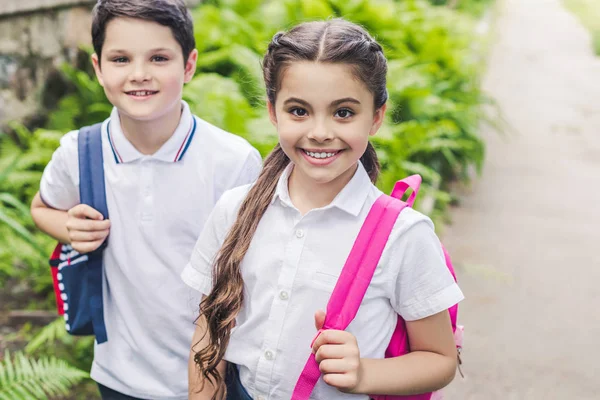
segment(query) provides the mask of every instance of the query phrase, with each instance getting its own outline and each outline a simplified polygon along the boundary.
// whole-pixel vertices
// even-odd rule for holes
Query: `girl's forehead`
[[[307,101],[319,101],[349,97],[357,98],[362,101],[373,97],[365,84],[356,76],[352,65],[337,63],[327,63],[307,61],[294,62],[283,70],[280,82],[280,89],[277,98],[285,101],[285,97],[300,97]]]

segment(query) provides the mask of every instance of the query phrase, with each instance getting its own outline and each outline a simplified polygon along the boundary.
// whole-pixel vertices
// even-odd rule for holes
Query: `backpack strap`
[[[381,195],[375,202],[371,208],[348,257],[328,303],[324,324],[322,329],[318,331],[313,343],[323,330],[331,329],[345,330],[356,315],[361,303],[368,288],[381,256],[399,214],[408,204],[386,195]],[[297,382],[291,400],[307,400],[321,375],[315,356],[312,352]]]
[[[101,213],[105,219],[109,218],[105,192],[104,167],[103,162],[101,132],[101,122],[90,127],[80,128],[78,139],[79,165],[79,175],[80,203],[89,205]],[[88,253],[87,272],[87,281],[89,293],[89,303],[95,337],[98,344],[108,341],[104,319],[102,294],[103,276],[103,251],[107,244],[106,240],[99,248],[92,252]]]
[[[420,175],[412,175],[397,182],[392,190],[391,195],[393,197],[401,200],[404,195],[409,188],[413,190],[406,202],[408,206],[412,207],[416,198],[422,182],[422,179]]]

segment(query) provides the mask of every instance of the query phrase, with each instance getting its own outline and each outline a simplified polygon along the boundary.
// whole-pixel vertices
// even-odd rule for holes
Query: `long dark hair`
[[[240,207],[236,220],[226,237],[213,266],[213,289],[200,305],[200,312],[207,320],[209,345],[196,353],[194,359],[203,376],[203,381],[208,380],[224,391],[224,379],[217,370],[217,366],[224,356],[237,315],[243,303],[243,282],[240,270],[240,265],[248,249],[261,218],[272,200],[280,176],[289,163],[289,159],[278,144],[265,160],[263,170]],[[374,97],[374,104],[376,111],[387,102],[386,82],[387,62],[380,46],[361,26],[339,19],[301,24],[285,33],[277,33],[273,38],[263,59],[263,70],[268,100],[274,105],[284,70],[295,61],[309,61],[344,64],[351,66],[356,77],[366,85]],[[370,142],[361,160],[373,183],[377,180],[380,167],[375,150]]]

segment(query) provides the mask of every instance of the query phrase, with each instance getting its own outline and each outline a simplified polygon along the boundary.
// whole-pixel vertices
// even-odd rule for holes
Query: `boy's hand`
[[[68,217],[66,225],[71,245],[74,249],[80,253],[88,253],[97,249],[104,241],[109,234],[110,224],[110,220],[103,220],[102,214],[90,206],[83,204],[79,204],[68,211]]]
[[[318,337],[313,344],[313,352],[316,356],[316,360],[319,364],[319,368],[323,375],[323,380],[329,385],[334,387],[343,392],[353,393],[359,385],[362,374],[362,366],[357,341],[353,334],[340,330],[324,330]],[[320,310],[315,313],[315,325],[318,330],[322,328],[326,314]]]

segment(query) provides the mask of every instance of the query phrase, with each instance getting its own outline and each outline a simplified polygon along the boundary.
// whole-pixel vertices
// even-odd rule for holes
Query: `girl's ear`
[[[380,128],[384,121],[385,117],[385,113],[387,108],[387,104],[385,104],[377,110],[375,112],[373,120],[373,123],[369,133],[370,136],[374,136]]]
[[[269,116],[269,118],[272,124],[276,127],[277,127],[277,120],[275,108],[275,105],[273,104],[268,100],[267,101],[267,105]]]
[[[91,57],[92,62],[95,73],[98,80],[98,81],[102,87],[104,87],[103,78],[101,70],[100,61],[97,54],[95,52]]]

